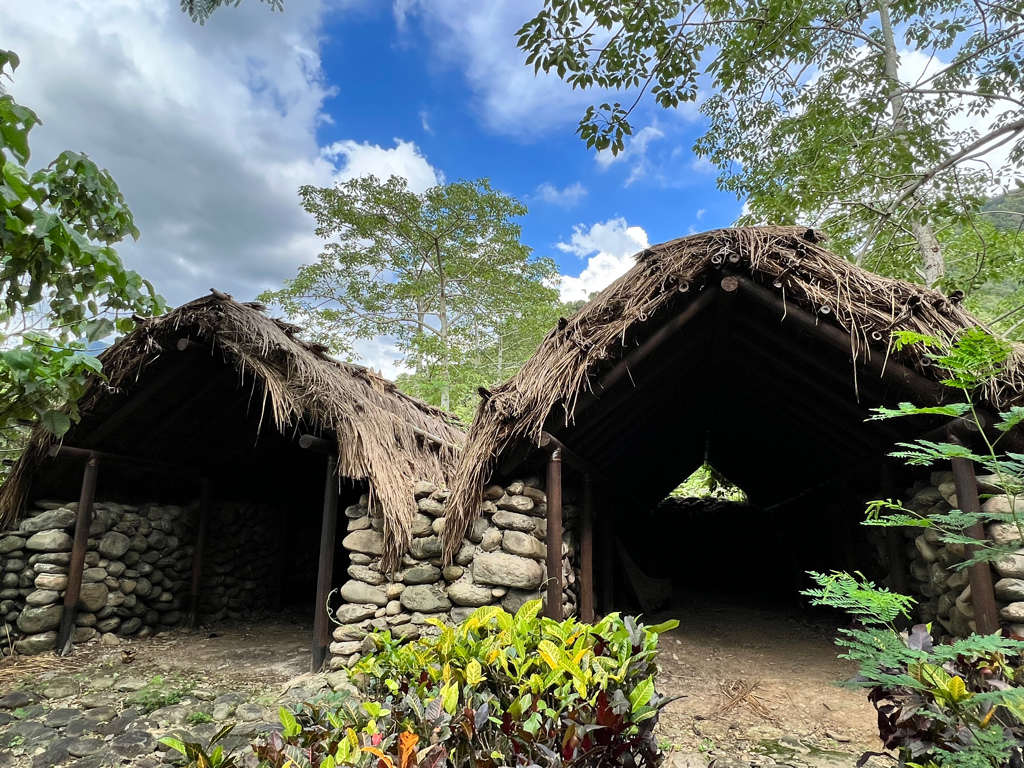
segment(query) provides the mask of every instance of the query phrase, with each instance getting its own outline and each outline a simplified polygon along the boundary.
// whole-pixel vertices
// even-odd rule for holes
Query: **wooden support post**
[[[909,595],[908,574],[908,567],[905,555],[905,539],[902,531],[898,528],[890,527],[885,529],[887,558],[889,562],[889,588],[894,592],[905,595]],[[894,467],[888,463],[882,465],[881,477],[883,498],[897,501],[896,477]]]
[[[725,396],[723,381],[726,364],[734,303],[738,292],[739,282],[735,276],[726,276],[721,280],[712,353],[710,375],[713,384],[706,412],[705,448],[704,461],[709,464],[712,447],[713,428],[716,423],[716,414],[721,410]]]
[[[996,604],[990,565],[986,562],[979,562],[969,567],[969,580],[977,630],[979,634],[988,635],[1000,630],[998,611]],[[969,459],[955,456],[951,461],[958,506],[961,511],[967,513],[975,513],[981,511],[974,462]],[[978,540],[985,539],[984,526],[979,522],[964,529],[965,535]],[[969,544],[966,548],[966,555],[968,559],[974,556],[977,547]],[[951,436],[952,441],[957,439]]]
[[[327,605],[330,593],[333,574],[339,488],[337,473],[337,455],[329,455],[327,465],[323,509],[323,514],[314,621],[311,664],[311,672],[315,673],[321,671],[325,665],[330,638],[330,624]]]
[[[562,453],[559,447],[551,452],[548,460],[547,481],[547,528],[546,535],[547,557],[547,606],[545,615],[558,621],[562,621],[562,543],[563,539],[562,498]]]
[[[63,656],[70,652],[72,636],[76,623],[88,540],[100,460],[98,455],[93,454],[87,459],[84,470],[77,515],[62,616],[58,635],[56,648],[58,655]]]
[[[192,575],[186,620],[186,626],[194,629],[197,623],[199,595],[202,576],[206,534],[210,507],[210,479],[204,477],[201,481],[201,486],[198,528],[193,559]]]
[[[593,623],[595,619],[593,575],[593,482],[590,473],[583,476],[583,497],[581,521],[580,552],[580,617],[583,622]]]

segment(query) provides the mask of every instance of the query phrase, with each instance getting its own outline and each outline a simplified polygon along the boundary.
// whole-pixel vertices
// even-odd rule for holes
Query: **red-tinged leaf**
[[[432,750],[420,759],[419,768],[444,768],[447,762],[446,752],[443,746],[439,745],[435,745]]]

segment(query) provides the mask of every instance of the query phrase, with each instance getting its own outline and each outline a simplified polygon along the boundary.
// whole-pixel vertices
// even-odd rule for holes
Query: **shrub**
[[[404,644],[385,632],[372,635],[379,649],[356,664],[365,703],[348,703],[337,711],[311,705],[295,713],[282,709],[283,731],[254,746],[263,765],[281,768],[289,764],[327,768],[344,765],[384,768],[438,768],[449,763],[460,768],[488,768],[505,765],[632,766],[655,768],[663,759],[652,733],[660,710],[670,701],[655,691],[657,636],[676,622],[649,628],[614,613],[594,625],[538,617],[541,601],[532,601],[513,616],[494,606],[480,608],[456,628],[435,621],[439,635]]]
[[[899,751],[901,765],[923,768],[954,766],[961,768],[1024,768],[1024,662],[1024,642],[1009,637],[975,635],[943,644],[934,644],[928,625],[916,625],[906,637],[897,631],[895,621],[901,616],[909,618],[912,599],[875,586],[858,575],[835,572],[830,574],[810,573],[820,587],[806,592],[814,603],[841,608],[852,614],[864,627],[843,630],[838,643],[847,650],[842,656],[858,662],[861,674],[851,682],[869,689],[868,697],[878,712],[879,734],[886,747]],[[924,516],[891,499],[874,502],[868,508],[867,525],[933,527],[946,544],[972,545],[973,553],[956,567],[989,562],[1017,549],[1019,542],[1003,546],[969,536],[969,526],[996,522],[1014,526],[1024,538],[1024,519],[1014,505],[1024,485],[1024,455],[999,449],[1000,438],[1024,422],[1024,408],[1014,406],[994,421],[995,439],[983,429],[977,430],[978,452],[968,446],[924,440],[901,444],[892,455],[914,466],[928,466],[954,458],[967,459],[996,477],[1007,498],[1009,513],[952,511]],[[1010,346],[979,329],[967,329],[949,344],[939,339],[912,333],[895,333],[896,348],[909,343],[924,344],[935,368],[945,374],[944,385],[962,392],[964,401],[923,408],[902,402],[897,409],[877,408],[873,420],[922,415],[940,415],[983,424],[974,403],[974,391],[997,374],[1010,352]]]
[[[900,614],[907,616],[910,600],[847,574],[812,574],[821,588],[806,591],[814,603],[844,608],[868,626],[864,628],[839,630],[844,634],[837,642],[847,650],[841,656],[859,663],[859,675],[850,682],[854,686],[868,688],[868,698],[878,712],[879,735],[886,748],[899,750],[900,764],[915,768],[954,766],[961,768],[992,768],[1002,766],[1023,767],[1021,748],[1024,740],[1024,693],[1019,686],[1024,669],[1021,665],[1022,642],[1004,637],[975,635],[944,644],[933,644],[929,626],[918,624],[904,637],[892,624]]]

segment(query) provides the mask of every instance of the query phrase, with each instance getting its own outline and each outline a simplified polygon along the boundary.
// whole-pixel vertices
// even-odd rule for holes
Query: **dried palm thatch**
[[[572,423],[578,398],[592,390],[596,377],[628,351],[628,346],[662,319],[671,303],[678,306],[679,293],[696,294],[712,271],[724,266],[779,289],[784,299],[847,331],[852,339],[852,355],[863,360],[875,355],[891,356],[931,378],[936,378],[920,349],[909,347],[896,354],[892,348],[892,331],[905,329],[949,339],[964,328],[981,324],[976,318],[941,293],[913,284],[872,274],[821,248],[822,235],[802,227],[754,227],[710,231],[657,245],[637,255],[635,266],[569,319],[552,331],[515,377],[497,387],[479,406],[452,485],[445,535],[446,557],[456,550],[467,527],[479,513],[483,484],[488,480],[500,455],[527,440],[536,443],[550,416],[563,411],[566,425]],[[998,407],[1021,401],[1024,382],[1024,348],[1018,346],[999,377],[984,387],[981,397]]]
[[[147,320],[100,355],[107,381],[93,380],[79,403],[80,411],[90,412],[113,390],[129,390],[164,349],[170,349],[185,334],[221,352],[226,362],[261,384],[260,426],[268,419],[282,434],[302,422],[307,428],[336,436],[339,448],[338,474],[342,477],[368,482],[372,503],[381,505],[385,519],[385,563],[395,567],[411,540],[411,525],[416,512],[412,483],[422,479],[445,485],[465,437],[455,417],[401,393],[396,386],[365,367],[336,361],[325,354],[324,348],[296,338],[301,328],[267,316],[262,304],[237,302],[221,293],[190,302],[162,317]],[[22,509],[32,476],[56,438],[37,428],[29,446],[0,490],[0,525],[13,520]]]

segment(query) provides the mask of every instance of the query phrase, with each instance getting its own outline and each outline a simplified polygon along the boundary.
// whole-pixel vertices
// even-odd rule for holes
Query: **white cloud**
[[[578,225],[568,243],[562,242],[556,243],[556,247],[563,252],[575,254],[581,258],[589,257],[587,265],[578,277],[563,276],[560,288],[562,301],[586,300],[590,293],[601,290],[633,266],[632,256],[649,247],[648,235],[642,227],[628,225],[624,217],[620,217],[603,222],[596,223],[588,228]]]
[[[460,69],[473,95],[484,126],[497,133],[530,140],[557,127],[577,122],[588,104],[602,101],[604,92],[573,90],[555,75],[535,74],[533,68],[525,65],[525,55],[516,48],[515,32],[543,7],[539,0],[404,0],[392,0],[397,26],[402,30],[414,19],[420,21],[438,59],[447,65]]]
[[[706,211],[704,208],[701,208],[696,211],[695,217],[698,221],[702,220],[703,217]]]
[[[532,197],[547,203],[567,208],[577,205],[588,192],[579,181],[560,190],[548,181],[539,186]]]
[[[611,165],[619,163],[626,163],[631,165],[631,171],[624,185],[628,186],[647,175],[652,166],[647,154],[649,145],[653,142],[665,137],[665,133],[660,129],[656,121],[637,132],[633,138],[628,142],[623,150],[616,155],[607,150],[596,154],[595,158],[598,165],[602,170],[607,170]]]
[[[690,164],[691,170],[704,175],[715,175],[718,171],[715,165],[706,157],[694,157]]]
[[[392,337],[378,337],[374,339],[362,339],[354,341],[353,348],[360,361],[365,365],[379,372],[387,379],[394,381],[399,374],[412,372],[411,370],[400,363],[401,353]]]
[[[300,209],[296,189],[303,184],[327,185],[362,173],[406,175],[414,189],[425,189],[440,178],[413,143],[398,140],[392,149],[342,140],[322,151],[316,140],[316,128],[328,119],[323,104],[334,93],[322,77],[319,54],[321,18],[328,0],[288,0],[286,13],[272,15],[264,4],[250,3],[217,12],[203,28],[188,21],[176,0],[50,0],[8,0],[4,4],[4,45],[19,53],[22,63],[8,89],[20,102],[36,110],[44,123],[32,131],[33,163],[44,164],[65,148],[86,152],[117,179],[142,233],[140,241],[118,246],[124,261],[153,282],[173,306],[205,293],[213,286],[246,300],[265,288],[274,288],[320,252],[321,242],[313,233],[314,221]],[[391,356],[367,363],[387,370]]]
[[[434,132],[432,128],[429,123],[429,118],[430,116],[428,110],[421,110],[419,113],[422,129],[427,133],[433,135]]]
[[[321,154],[324,158],[340,164],[336,176],[339,181],[371,175],[381,179],[397,176],[407,178],[410,191],[420,193],[443,182],[443,175],[429,164],[415,144],[395,138],[395,148],[385,149],[377,145],[346,140],[336,142],[324,148]]]

